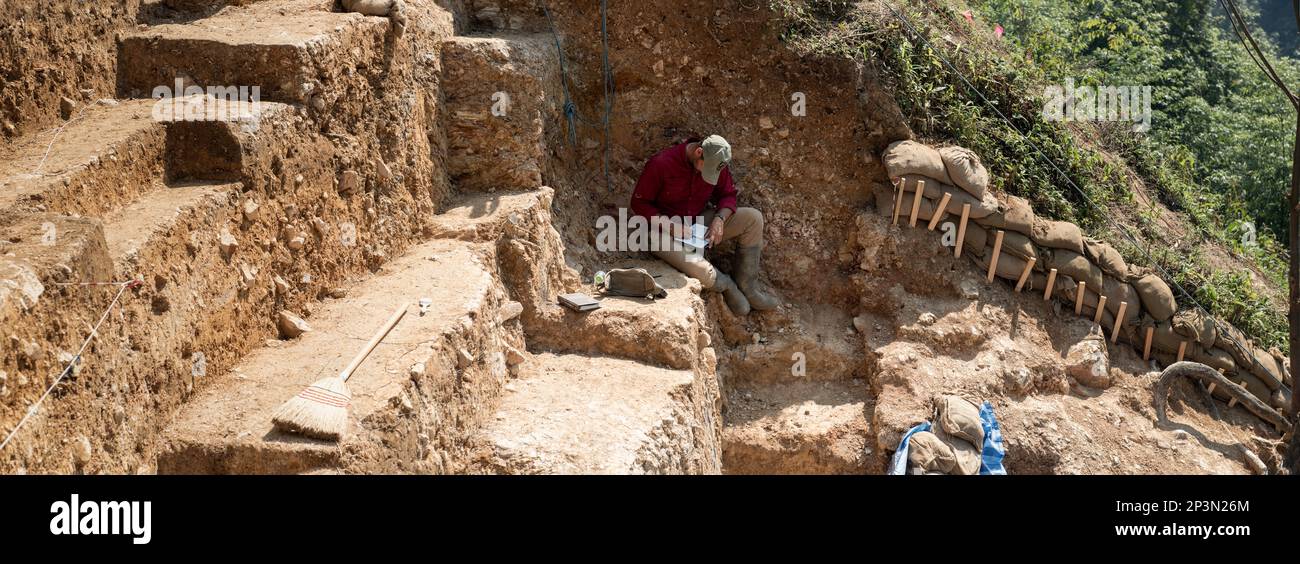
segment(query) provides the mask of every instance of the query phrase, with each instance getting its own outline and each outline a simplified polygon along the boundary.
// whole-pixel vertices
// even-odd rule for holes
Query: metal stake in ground
[[[351,395],[345,382],[405,314],[408,306],[404,303],[396,309],[388,320],[344,369],[335,377],[318,380],[277,408],[273,415],[273,424],[280,430],[299,433],[309,437],[336,441],[341,438],[346,428]]]

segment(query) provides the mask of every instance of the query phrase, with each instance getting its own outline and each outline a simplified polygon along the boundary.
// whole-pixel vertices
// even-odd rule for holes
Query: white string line
[[[1033,140],[1016,126],[966,78],[964,74],[957,68],[914,27],[907,18],[887,2],[881,1],[906,28],[913,35],[928,47],[945,65],[1001,119],[1030,145],[1038,157],[1049,165],[1093,208],[1132,243],[1134,247],[1144,255],[1152,267],[1156,268],[1181,293],[1186,296],[1193,306],[1204,314],[1214,326],[1217,334],[1224,334],[1240,349],[1251,352],[1252,366],[1258,366],[1263,372],[1268,372],[1254,355],[1254,346],[1248,349],[1232,335],[1223,331],[1215,317],[1198,302],[1191,293],[1181,287],[1171,274],[1160,265],[1143,246],[1139,244],[1127,229],[1120,224],[1098,204],[1076,185],[1066,172],[1060,169],[1053,160],[1047,157]],[[1284,382],[1279,382],[1281,389],[1289,389]],[[1297,256],[1290,259],[1297,260]]]
[[[122,283],[118,292],[90,333],[83,342],[77,353],[55,381],[47,388],[42,396],[30,407],[16,426],[0,444],[1,452],[28,420],[32,416],[37,412],[40,405],[58,384],[71,372],[73,368],[80,360],[84,352],[97,333],[100,327],[108,317],[110,312],[118,302],[123,293],[131,286],[132,282]]]
[[[67,126],[83,118],[85,114],[91,107],[87,105],[78,115],[64,123],[55,129],[54,133],[47,147],[41,160],[31,174],[34,175],[38,174],[48,158],[52,148],[59,136]]]

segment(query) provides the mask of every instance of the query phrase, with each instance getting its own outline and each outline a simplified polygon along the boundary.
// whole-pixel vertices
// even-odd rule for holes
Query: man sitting
[[[654,234],[669,232],[675,237],[683,237],[683,226],[669,218],[703,218],[704,224],[709,226],[706,237],[714,247],[724,241],[737,238],[739,246],[735,279],[716,269],[711,263],[687,250],[662,250],[676,248],[661,246],[652,253],[686,275],[701,281],[703,288],[722,293],[730,310],[737,315],[745,315],[751,310],[768,310],[779,306],[778,300],[758,288],[760,252],[763,246],[763,216],[755,208],[737,207],[737,192],[727,166],[731,156],[730,144],[721,136],[713,135],[701,140],[691,139],[663,150],[649,159],[635,187],[631,202],[632,212],[647,219]]]

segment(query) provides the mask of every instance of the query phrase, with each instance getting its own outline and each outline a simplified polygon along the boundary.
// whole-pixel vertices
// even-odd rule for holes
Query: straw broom
[[[273,414],[272,424],[281,431],[294,432],[313,438],[338,441],[346,429],[351,395],[345,382],[357,368],[406,313],[408,305],[402,304],[356,356],[336,377],[320,379],[277,408]]]

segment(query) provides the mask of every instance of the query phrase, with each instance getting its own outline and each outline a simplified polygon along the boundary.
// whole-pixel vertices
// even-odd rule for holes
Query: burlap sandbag
[[[952,146],[937,149],[947,172],[953,183],[977,198],[982,198],[987,191],[989,176],[987,171],[976,154],[962,147]]]
[[[1013,231],[1004,231],[1002,251],[1003,255],[1011,255],[1027,260],[1031,258],[1038,259],[1038,255],[1032,242],[1029,237]],[[996,235],[994,237],[996,241]]]
[[[978,256],[985,256],[988,242],[988,234],[986,230],[973,222],[968,222],[965,234],[963,246],[963,254],[968,253]]]
[[[1107,297],[1106,309],[1113,315],[1117,315],[1121,303],[1127,303],[1123,323],[1128,326],[1136,324],[1142,309],[1139,296],[1135,289],[1129,284],[1110,277],[1105,277],[1104,288],[1101,294]]]
[[[1026,235],[1032,235],[1035,215],[1027,200],[1014,196],[1008,195],[1006,201],[1001,204],[999,211],[979,219],[979,223],[988,228],[1004,229],[1017,232]]]
[[[956,475],[978,475],[982,461],[981,448],[977,447],[966,440],[955,436],[940,428],[934,433],[938,438],[949,446],[956,459],[956,463],[950,473]]]
[[[948,395],[941,397],[938,402],[938,423],[947,433],[966,440],[975,445],[982,445],[984,434],[979,414],[979,409],[972,403],[958,396]]]
[[[888,175],[892,178],[896,178],[906,175],[915,174],[938,180],[945,184],[952,184],[941,157],[938,151],[926,145],[910,140],[904,140],[890,144],[882,157]]]
[[[911,435],[908,441],[908,465],[911,470],[918,470],[924,473],[938,473],[947,474],[952,473],[957,464],[956,457],[950,446],[933,433],[929,431],[921,431]]]
[[[1121,254],[1110,245],[1093,238],[1084,238],[1085,256],[1105,273],[1121,279],[1128,277],[1128,267]]]
[[[1013,282],[1017,282],[1027,266],[1027,262],[1019,257],[1009,254],[1003,253],[999,258],[995,274],[996,277]],[[975,263],[982,273],[987,273],[990,265],[991,256],[992,252],[987,252],[982,255],[970,255],[971,259]]]
[[[1078,226],[1069,222],[1048,220],[1040,217],[1035,217],[1032,229],[1032,239],[1038,245],[1049,248],[1069,250],[1080,254],[1084,254],[1083,238],[1082,233]]]
[[[950,200],[945,209],[956,216],[960,216],[964,204],[970,204],[971,208],[968,217],[972,219],[982,219],[1000,210],[997,199],[991,194],[987,194],[981,198],[975,197],[959,188],[928,177],[910,174],[897,177],[905,192],[905,209],[910,209],[910,199],[914,195],[921,181],[925,182],[923,196],[939,201],[945,193],[950,194]]]
[[[1158,321],[1165,321],[1171,318],[1177,310],[1177,303],[1171,290],[1161,277],[1149,272],[1144,272],[1133,281],[1133,285],[1141,299],[1143,308],[1150,313],[1153,318]]]
[[[1101,270],[1081,255],[1072,251],[1061,249],[1053,249],[1043,252],[1046,256],[1045,267],[1049,269],[1054,268],[1058,270],[1058,275],[1069,276],[1073,281],[1086,283],[1088,290],[1103,290],[1103,279]]]
[[[1276,362],[1273,356],[1266,350],[1256,347],[1252,347],[1255,362],[1250,364],[1242,363],[1240,364],[1250,366],[1250,372],[1257,377],[1271,390],[1276,390],[1282,386],[1282,373],[1281,368]],[[1248,343],[1247,346],[1253,346]]]
[[[1173,330],[1188,340],[1195,341],[1205,348],[1213,347],[1217,338],[1217,332],[1212,321],[1193,308],[1177,312],[1173,319]]]
[[[1207,348],[1196,343],[1194,346],[1190,346],[1187,354],[1187,358],[1193,361],[1201,363],[1226,373],[1231,373],[1237,371],[1237,367],[1235,362],[1227,351],[1212,347]]]
[[[1171,321],[1155,321],[1147,311],[1143,318],[1140,331],[1145,339],[1146,327],[1153,327],[1152,338],[1152,349],[1155,350],[1176,354],[1181,342],[1188,340],[1174,331]]]

